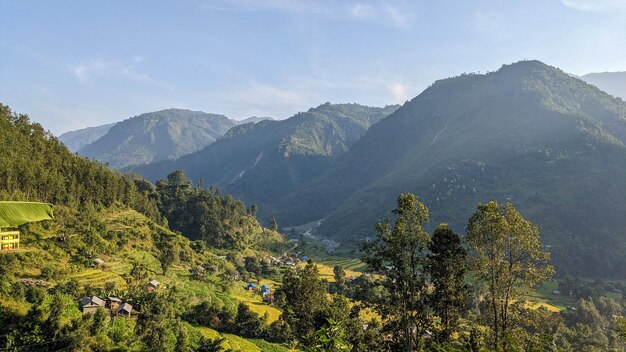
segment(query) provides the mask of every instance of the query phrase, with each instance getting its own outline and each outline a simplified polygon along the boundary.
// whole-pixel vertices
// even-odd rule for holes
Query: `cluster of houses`
[[[132,312],[133,307],[128,303],[124,302],[118,298],[114,297],[107,297],[105,301],[96,296],[91,297],[86,297],[82,298],[81,303],[83,313],[95,313],[98,309],[102,308],[108,313],[115,316],[130,317]]]
[[[271,290],[269,285],[261,285],[260,288],[260,292],[262,296],[264,302],[271,304],[275,303],[274,302],[274,294]],[[259,289],[256,284],[252,283],[248,283],[246,287],[249,292],[257,292]]]
[[[114,316],[130,317],[133,309],[132,305],[118,298],[109,296],[104,300],[96,296],[86,297],[81,299],[81,308],[83,313],[94,313],[97,309],[102,308],[108,313]],[[145,288],[147,292],[154,292],[162,285],[158,280],[153,280],[147,283]]]
[[[285,255],[279,258],[273,256],[263,259],[273,266],[278,267],[287,267],[296,266],[302,262],[305,262],[309,260],[309,257],[305,255],[301,255],[301,253],[295,253],[291,255]]]

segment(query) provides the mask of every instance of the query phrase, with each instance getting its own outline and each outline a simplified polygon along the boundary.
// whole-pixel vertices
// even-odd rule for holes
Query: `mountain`
[[[271,117],[261,117],[254,116],[241,120],[233,120],[234,123],[238,125],[242,124],[251,123],[256,123],[267,120],[272,121],[274,121],[275,120]]]
[[[215,186],[245,200],[247,204],[258,203],[264,205],[259,208],[260,214],[267,220],[273,213],[272,203],[279,198],[292,192],[325,172],[332,162],[346,152],[367,130],[373,124],[394,111],[398,106],[389,106],[382,108],[369,107],[355,104],[333,104],[327,103],[282,121],[262,121],[255,124],[249,123],[234,127],[216,142],[197,152],[182,157],[174,161],[164,161],[143,166],[136,166],[131,169],[152,180],[161,179],[174,170],[182,169],[192,181],[202,180],[206,186]]]
[[[111,127],[107,133],[97,140],[85,146],[78,151],[80,155],[96,159],[118,169],[132,164],[144,164],[169,159],[175,159],[181,156],[199,150],[213,142],[236,124],[225,116],[195,111],[176,109],[169,109],[160,111],[142,114],[120,122]]]
[[[626,104],[591,85],[537,61],[523,61],[484,75],[468,74],[438,81],[418,96],[375,125],[347,152],[336,160],[320,178],[276,204],[276,217],[281,225],[296,225],[323,219],[317,234],[350,242],[373,236],[373,223],[387,215],[399,193],[413,192],[431,209],[431,226],[446,221],[461,234],[477,203],[493,200],[510,201],[529,219],[540,226],[544,243],[549,244],[559,273],[619,277],[626,275],[626,261],[623,255],[626,245],[626,180]]]
[[[604,72],[600,73],[592,73],[579,77],[589,83],[594,85],[600,89],[616,97],[626,100],[626,72]]]
[[[108,124],[94,127],[90,127],[78,130],[72,131],[67,132],[60,135],[58,139],[65,144],[70,151],[76,152],[83,147],[97,140],[106,134],[109,130],[115,123]]]

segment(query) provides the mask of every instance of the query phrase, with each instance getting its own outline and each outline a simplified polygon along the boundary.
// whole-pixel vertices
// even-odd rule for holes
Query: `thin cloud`
[[[622,0],[562,0],[562,4],[567,7],[580,11],[599,12],[626,11],[626,1]]]
[[[155,79],[145,73],[138,72],[136,66],[143,62],[143,57],[139,56],[135,56],[130,59],[122,61],[110,60],[99,58],[93,58],[70,66],[70,70],[75,77],[82,83],[93,83],[98,79],[102,78],[121,77],[137,82],[169,90],[173,90],[174,86],[168,84]]]
[[[409,2],[376,1],[366,2],[331,2],[284,0],[232,0],[220,2],[211,2],[203,5],[203,9],[226,11],[239,11],[254,12],[267,11],[292,13],[301,15],[320,16],[326,17],[331,19],[365,21],[384,24],[399,28],[410,28],[417,18],[417,12],[413,3]]]
[[[398,28],[410,28],[417,18],[417,13],[412,7],[402,4],[383,3],[385,2],[373,4],[367,3],[357,3],[348,7],[348,13],[355,19],[360,20],[371,21],[381,23],[385,23]]]

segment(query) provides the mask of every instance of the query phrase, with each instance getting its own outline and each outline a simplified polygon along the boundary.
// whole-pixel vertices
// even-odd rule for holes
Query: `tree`
[[[237,314],[234,321],[235,332],[236,331],[238,335],[249,338],[258,338],[261,334],[263,330],[263,325],[261,320],[257,314],[250,310],[250,308],[244,303],[242,302],[238,305]]]
[[[372,271],[382,274],[382,279],[378,279],[387,292],[375,306],[384,319],[387,329],[393,337],[394,349],[402,348],[406,351],[419,350],[421,338],[425,331],[431,324],[431,319],[426,302],[427,286],[426,275],[422,269],[426,262],[426,249],[429,242],[429,236],[422,226],[429,220],[428,210],[424,204],[418,201],[412,193],[398,195],[397,200],[397,207],[391,212],[397,216],[392,230],[390,220],[386,219],[376,225],[376,240],[369,242],[365,242],[361,249],[364,253],[363,260]]]
[[[306,339],[306,345],[303,351],[310,352],[346,352],[351,351],[352,346],[346,341],[346,334],[341,323],[332,319],[327,319],[327,324],[313,334],[308,336]]]
[[[549,254],[542,249],[538,228],[520,215],[510,202],[501,207],[497,202],[493,201],[483,205],[479,205],[477,210],[470,218],[467,230],[467,238],[470,255],[470,267],[476,284],[487,288],[487,298],[491,311],[490,324],[493,331],[493,350],[506,349],[506,343],[503,339],[509,327],[509,308],[513,302],[521,300],[532,287],[550,278],[555,270],[548,264]]]
[[[339,265],[338,265],[333,268],[334,277],[337,287],[337,289],[341,291],[344,287],[346,279],[345,280],[346,273],[344,269]]]
[[[429,248],[430,252],[425,267],[434,289],[430,295],[430,304],[435,314],[440,318],[442,329],[437,337],[440,342],[448,342],[453,331],[458,325],[458,320],[465,303],[465,298],[468,290],[464,281],[466,260],[466,250],[462,247],[460,237],[450,229],[447,224],[440,224],[434,231]]]
[[[315,323],[317,314],[322,310],[327,303],[326,296],[327,292],[321,281],[318,268],[310,260],[305,267],[297,271],[292,269],[286,272],[281,286],[276,291],[276,301],[283,310],[281,317],[291,328],[295,336],[302,338],[309,335],[316,330]]]
[[[249,210],[250,215],[254,217],[254,215],[255,217],[258,209],[258,208],[257,204],[252,204],[250,208],[250,212]]]
[[[278,230],[278,226],[277,222],[275,218],[272,218],[269,229],[276,231]]]

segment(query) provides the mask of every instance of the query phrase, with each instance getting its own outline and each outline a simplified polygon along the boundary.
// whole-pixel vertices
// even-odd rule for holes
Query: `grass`
[[[267,341],[259,339],[247,339],[231,334],[226,333],[222,334],[212,329],[205,327],[195,327],[205,338],[214,339],[221,337],[226,340],[221,345],[226,349],[231,349],[235,351],[256,352],[256,351],[275,352],[287,352],[292,351],[281,345],[267,342]]]

